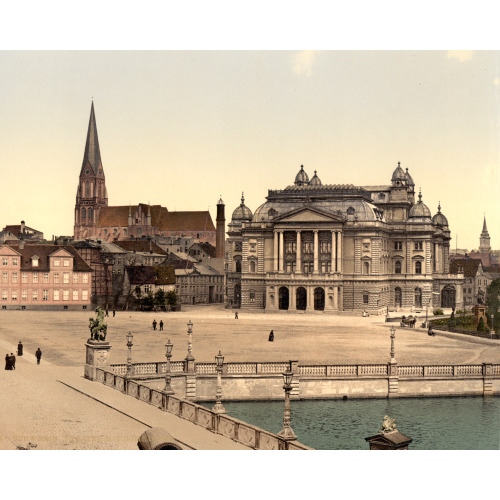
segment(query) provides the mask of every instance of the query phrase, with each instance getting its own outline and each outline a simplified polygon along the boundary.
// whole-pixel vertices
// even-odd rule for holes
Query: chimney
[[[24,233],[25,227],[25,222],[23,219],[21,222],[21,233]]]

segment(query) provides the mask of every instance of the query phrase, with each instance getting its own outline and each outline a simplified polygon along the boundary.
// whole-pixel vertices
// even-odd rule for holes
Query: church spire
[[[482,232],[480,236],[480,241],[479,252],[482,253],[489,253],[491,250],[490,241],[490,237],[488,232],[487,229],[485,216],[484,215],[483,228]]]
[[[94,174],[97,175],[100,166],[102,168],[99,144],[96,123],[94,108],[94,104],[92,100],[92,102],[88,130],[85,149],[82,167],[83,169],[87,164],[90,164]]]
[[[485,215],[484,217],[483,228],[482,233],[488,235],[488,233],[487,229]]]

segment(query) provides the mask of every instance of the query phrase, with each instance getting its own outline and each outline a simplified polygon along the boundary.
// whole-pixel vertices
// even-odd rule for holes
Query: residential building
[[[192,268],[175,269],[176,281],[176,289],[178,300],[181,304],[201,304],[224,303],[224,274],[218,271],[210,266],[202,264],[193,264]]]
[[[19,240],[23,240],[29,243],[41,242],[44,238],[43,232],[37,230],[30,227],[26,226],[24,219],[20,225],[8,225],[3,228],[3,231],[9,232],[15,235]]]
[[[455,259],[450,264],[450,273],[464,273],[464,280],[462,284],[463,292],[463,306],[469,308],[475,305],[485,303],[487,286],[492,282],[491,276],[484,270],[481,260],[467,257],[463,259]]]

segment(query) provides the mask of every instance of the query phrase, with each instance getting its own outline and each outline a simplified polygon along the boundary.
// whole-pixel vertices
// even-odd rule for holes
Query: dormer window
[[[39,267],[39,257],[35,255],[31,259],[32,263],[32,267]]]

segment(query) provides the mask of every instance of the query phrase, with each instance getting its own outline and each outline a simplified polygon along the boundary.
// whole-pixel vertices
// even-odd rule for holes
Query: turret
[[[225,205],[221,197],[217,204],[216,232],[216,258],[224,258],[225,254]]]

